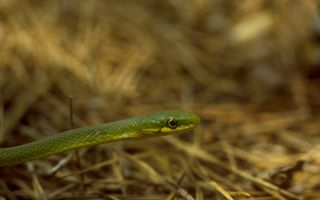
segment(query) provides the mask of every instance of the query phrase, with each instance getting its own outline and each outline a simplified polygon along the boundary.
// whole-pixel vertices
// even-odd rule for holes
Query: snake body
[[[135,139],[157,136],[166,135],[193,129],[200,121],[200,119],[196,114],[181,110],[170,110],[166,111],[158,112],[142,116],[130,118],[98,125],[74,129],[63,132],[38,140],[22,145],[5,148],[0,148],[0,167],[18,164],[42,158],[59,153],[78,148],[116,141],[137,138]]]

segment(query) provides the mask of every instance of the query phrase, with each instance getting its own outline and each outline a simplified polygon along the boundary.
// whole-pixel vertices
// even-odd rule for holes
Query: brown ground
[[[320,200],[320,29],[319,6],[316,0],[291,1],[285,0],[254,0],[232,1],[206,0],[138,0],[108,0],[104,1],[50,0],[40,1],[1,0],[0,5],[0,136],[1,146],[15,146],[72,128],[70,117],[70,95],[73,100],[74,126],[79,127],[114,120],[169,108],[182,108],[196,112],[202,117],[202,123],[195,131],[174,136],[101,145],[40,160],[28,164],[0,169],[0,199],[130,199],[156,200],[161,199],[228,199],[255,199],[259,200],[286,199]],[[66,162],[53,173],[51,172],[59,162]]]

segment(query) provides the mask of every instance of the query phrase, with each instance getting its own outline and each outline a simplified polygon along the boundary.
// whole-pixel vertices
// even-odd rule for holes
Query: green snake
[[[42,158],[59,153],[75,149],[104,143],[130,139],[137,139],[172,134],[187,131],[193,129],[200,121],[199,116],[193,113],[181,110],[169,110],[167,111],[157,112],[142,116],[130,118],[98,125],[74,129],[70,130],[22,145],[5,148],[0,148],[0,167],[18,164]]]

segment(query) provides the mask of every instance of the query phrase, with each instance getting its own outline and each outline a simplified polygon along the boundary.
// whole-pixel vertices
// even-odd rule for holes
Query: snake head
[[[192,129],[198,125],[200,121],[200,120],[199,116],[193,113],[181,110],[167,110],[169,111],[164,111],[155,113],[145,116],[145,117],[141,126],[140,130],[141,134],[149,134],[151,135],[157,133],[156,136],[160,133],[164,135],[187,131]]]

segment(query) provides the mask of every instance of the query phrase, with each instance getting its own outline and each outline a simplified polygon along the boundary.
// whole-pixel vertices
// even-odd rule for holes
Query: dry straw
[[[254,199],[258,200],[287,199],[319,200],[320,164],[319,110],[320,106],[318,42],[319,32],[318,6],[316,1],[288,1],[268,0],[226,1],[206,0],[176,1],[171,0],[157,1],[144,0],[140,1],[121,0],[93,1],[30,1],[2,0],[0,4],[0,140],[2,147],[18,145],[66,130],[71,128],[69,98],[73,96],[73,126],[78,127],[120,119],[166,108],[179,107],[191,110],[199,114],[202,119],[201,126],[194,131],[176,136],[102,145],[51,157],[23,165],[0,169],[0,199],[109,199],[116,200],[227,199]]]

